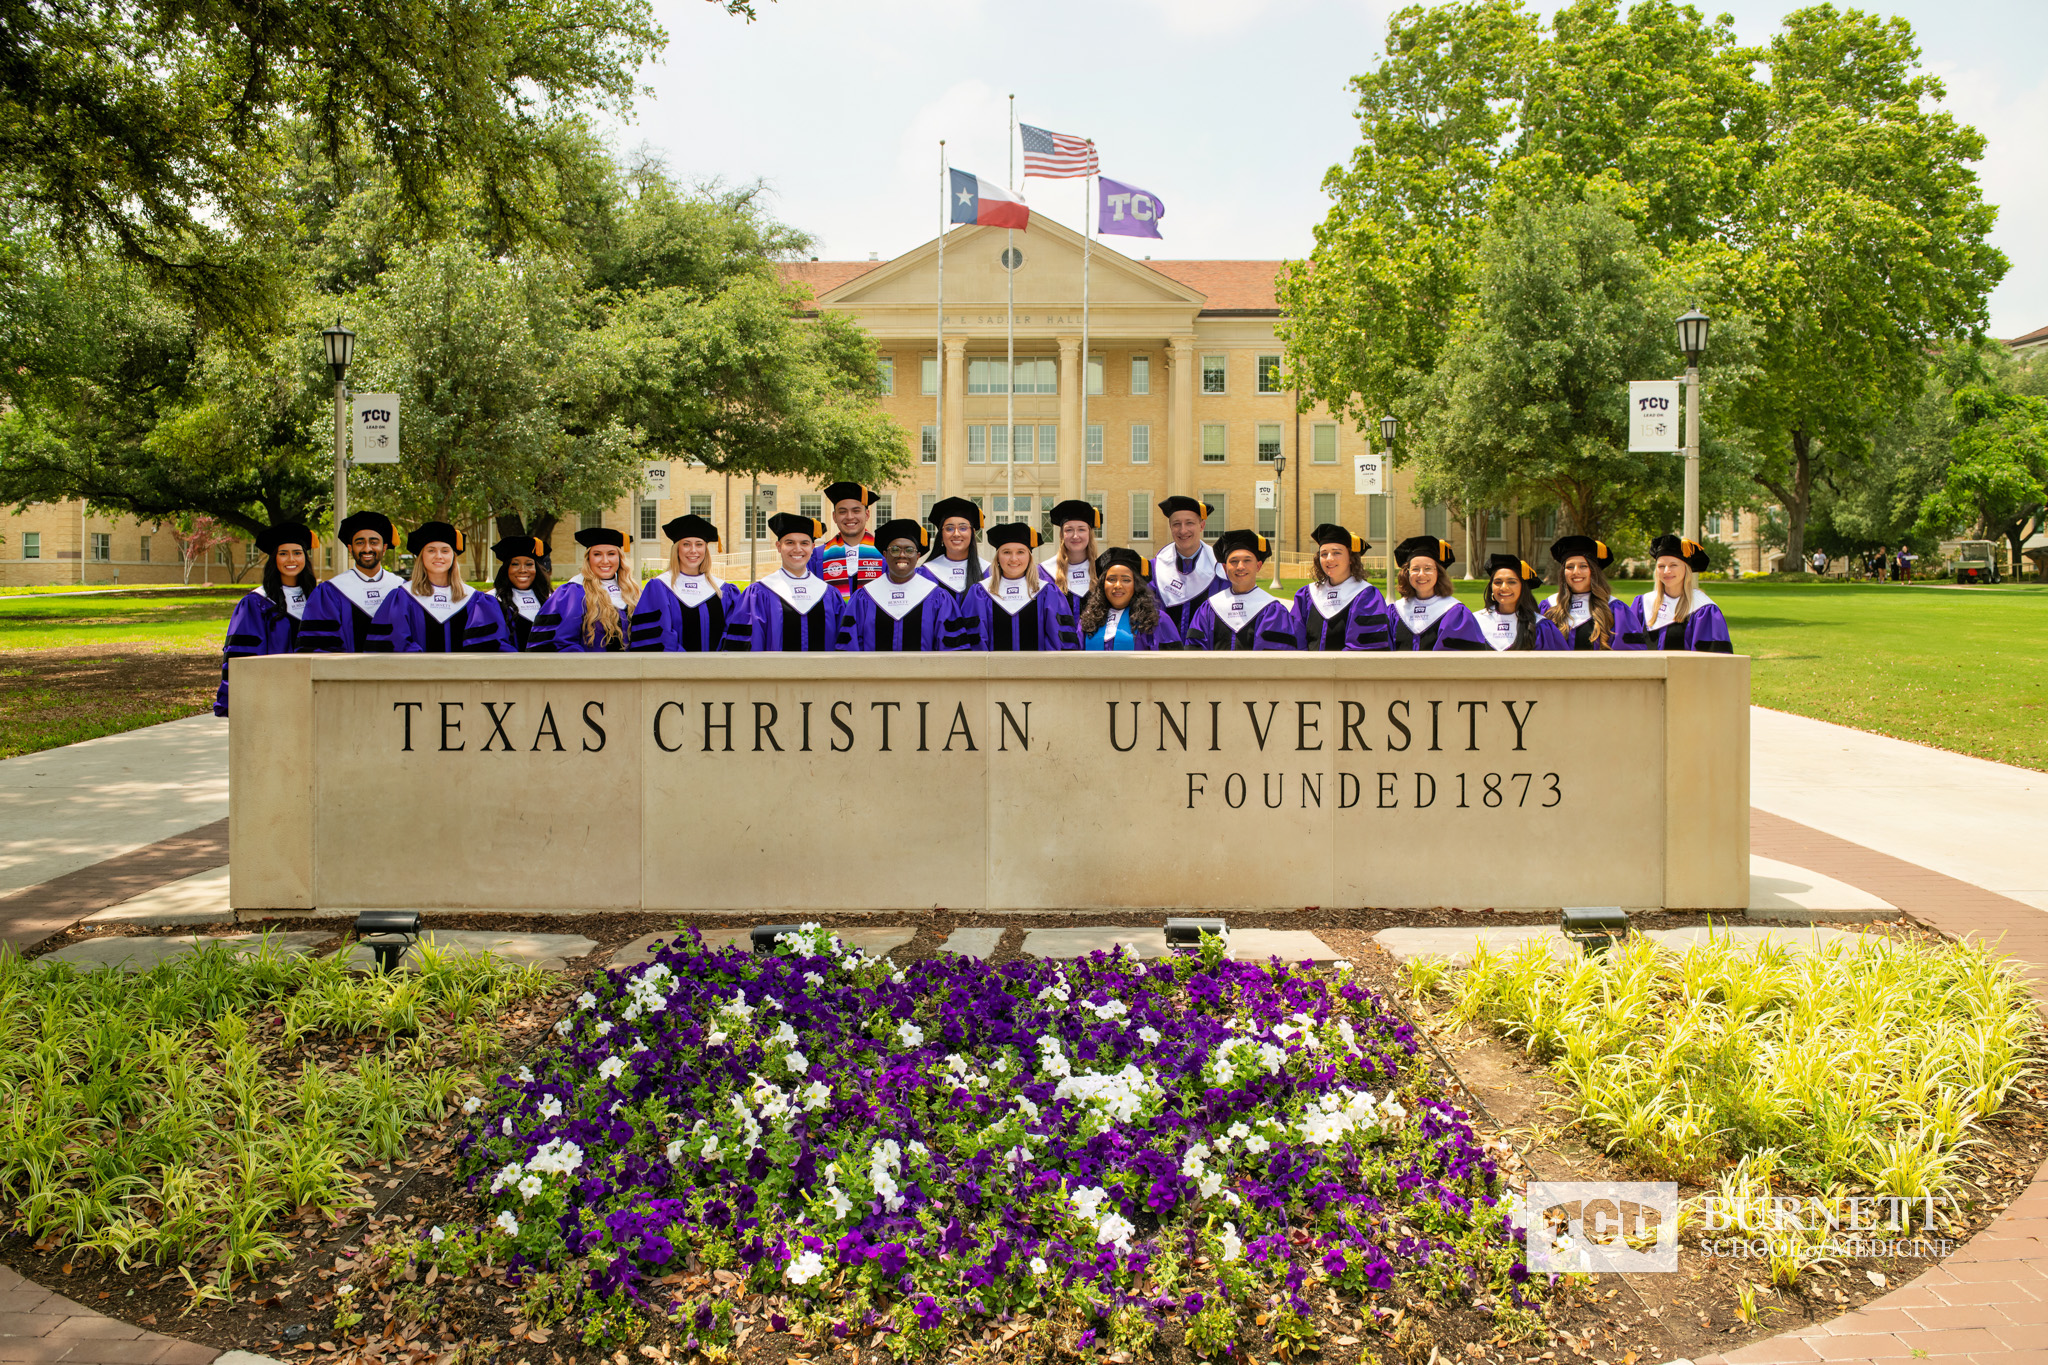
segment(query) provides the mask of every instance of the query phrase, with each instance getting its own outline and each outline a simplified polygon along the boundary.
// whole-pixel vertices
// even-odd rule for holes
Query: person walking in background
[[[1813,572],[1817,575],[1825,576],[1828,569],[1828,557],[1824,552],[1817,550],[1812,555]]]

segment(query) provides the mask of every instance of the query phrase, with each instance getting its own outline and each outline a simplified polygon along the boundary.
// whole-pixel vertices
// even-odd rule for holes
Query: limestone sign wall
[[[1748,659],[1715,655],[1275,655],[287,656],[235,660],[231,746],[231,899],[238,911],[375,908],[746,910],[775,914],[846,909],[1221,909],[1320,906],[1550,907],[1579,904],[1739,909],[1748,903]]]

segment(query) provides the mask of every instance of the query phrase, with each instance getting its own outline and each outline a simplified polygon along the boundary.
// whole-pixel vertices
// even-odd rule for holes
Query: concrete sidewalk
[[[225,818],[228,814],[227,719],[203,715],[0,761],[0,895],[45,882]]]
[[[2048,775],[1759,707],[1751,707],[1751,805],[1756,808],[2048,912],[2048,863],[2043,860],[2042,834],[2048,827]]]

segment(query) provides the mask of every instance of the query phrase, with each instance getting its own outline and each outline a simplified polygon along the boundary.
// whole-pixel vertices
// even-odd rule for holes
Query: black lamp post
[[[1679,347],[1686,357],[1686,434],[1684,488],[1683,537],[1697,542],[1700,538],[1699,473],[1700,436],[1700,418],[1699,359],[1706,346],[1710,324],[1709,316],[1695,308],[1675,320]]]
[[[355,333],[338,322],[322,332],[324,349],[334,386],[335,441],[334,448],[334,512],[336,532],[348,514],[346,444],[348,428],[346,373],[352,361]]]

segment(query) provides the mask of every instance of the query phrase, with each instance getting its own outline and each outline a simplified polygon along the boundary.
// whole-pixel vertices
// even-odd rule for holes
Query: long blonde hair
[[[410,590],[416,597],[427,598],[434,592],[422,554],[415,556],[409,583]],[[460,570],[460,557],[459,552],[449,571],[449,590],[451,602],[461,602],[468,594],[469,590],[462,578]]]
[[[1682,624],[1689,616],[1697,590],[1697,575],[1689,564],[1680,559],[1682,577],[1677,604],[1671,624]],[[1653,627],[1666,594],[1653,565],[1652,590],[1646,596],[1643,630],[1647,631]]]
[[[1001,549],[1006,547],[997,547],[991,558],[989,570],[983,584],[985,591],[992,597],[996,596],[1004,576],[1001,569],[1000,558]],[[1025,581],[1034,583],[1033,596],[1047,585],[1039,575],[1039,563],[1032,554],[1028,559],[1025,574],[1018,576]]]
[[[686,572],[682,567],[680,555],[680,540],[672,543],[671,554],[669,563],[670,573],[676,577],[684,576]],[[713,569],[713,555],[710,542],[706,540],[703,567],[694,576],[716,579]]]
[[[1056,554],[1052,562],[1056,583],[1064,592],[1067,588],[1067,572],[1074,561],[1069,559],[1062,526],[1060,532]],[[1090,526],[1087,546],[1080,562],[1086,566],[1091,590],[1096,578],[1094,563],[1098,555],[1098,545],[1095,528]]]
[[[613,604],[602,579],[598,578],[590,566],[590,549],[585,550],[581,577],[584,599],[583,641],[586,646],[594,644],[601,630],[607,648],[614,639],[622,639],[624,633],[619,611]],[[639,580],[633,576],[625,551],[621,550],[620,566],[616,579],[629,610],[636,605],[640,590]]]

